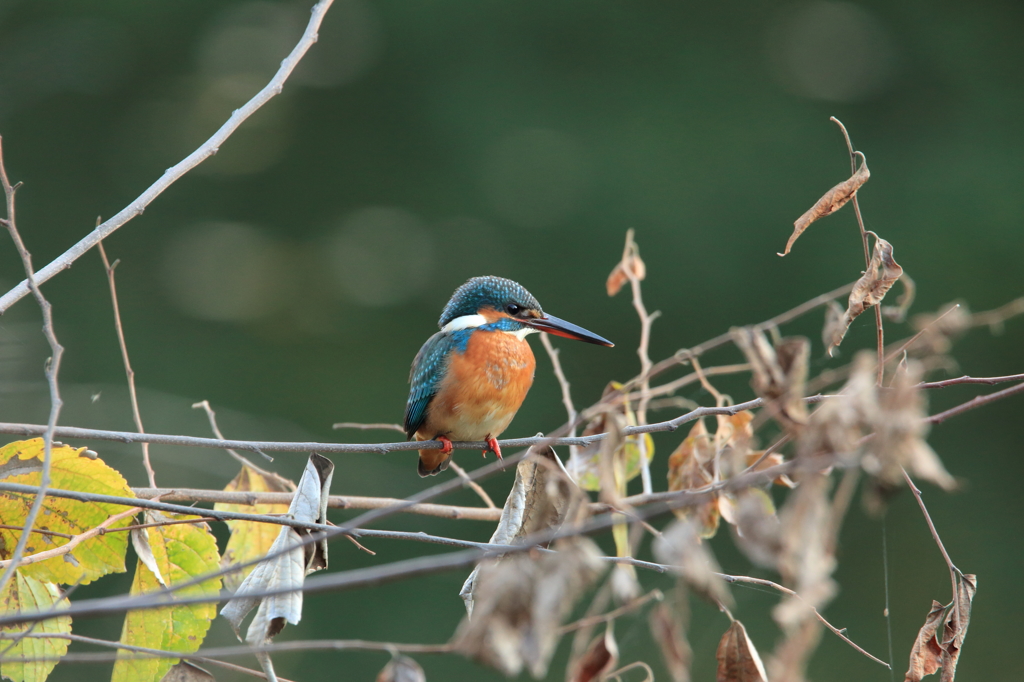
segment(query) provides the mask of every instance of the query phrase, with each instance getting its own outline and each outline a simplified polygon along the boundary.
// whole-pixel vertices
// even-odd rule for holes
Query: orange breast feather
[[[497,437],[507,428],[523,401],[532,384],[536,363],[529,343],[509,333],[498,331],[480,331],[472,334],[465,353],[453,353],[446,375],[428,409],[426,421],[418,434],[427,440],[437,435],[445,435],[453,440],[482,440],[488,436]]]

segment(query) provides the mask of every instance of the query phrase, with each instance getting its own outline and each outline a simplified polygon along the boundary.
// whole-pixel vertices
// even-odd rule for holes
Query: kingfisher
[[[413,360],[410,375],[410,392],[405,412],[404,427],[407,437],[418,441],[437,440],[444,444],[442,449],[419,450],[418,474],[423,478],[447,469],[452,456],[452,441],[485,441],[488,447],[483,452],[493,451],[498,458],[502,457],[497,438],[509,425],[532,385],[536,362],[525,336],[538,331],[608,347],[615,345],[604,338],[566,321],[545,313],[536,299],[518,282],[494,276],[473,277],[457,288],[443,310],[438,325],[441,329],[426,341]]]

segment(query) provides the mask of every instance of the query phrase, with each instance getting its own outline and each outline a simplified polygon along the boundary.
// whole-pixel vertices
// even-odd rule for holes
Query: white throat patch
[[[451,321],[442,328],[442,332],[448,333],[461,330],[479,327],[487,323],[486,317],[478,314],[474,314],[457,317]]]

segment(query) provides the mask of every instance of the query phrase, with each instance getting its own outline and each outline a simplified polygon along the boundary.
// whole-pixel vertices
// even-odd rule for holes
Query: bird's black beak
[[[550,315],[545,315],[539,318],[518,319],[522,323],[540,331],[597,345],[613,347],[613,343],[596,334],[564,320]]]

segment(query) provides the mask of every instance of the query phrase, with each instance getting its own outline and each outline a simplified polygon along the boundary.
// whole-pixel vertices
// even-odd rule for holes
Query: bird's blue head
[[[455,331],[477,329],[516,332],[542,331],[599,345],[612,346],[611,342],[582,328],[550,315],[545,314],[536,298],[517,282],[494,276],[483,276],[470,279],[456,290],[442,312],[438,325],[445,331]]]
[[[515,281],[494,276],[473,277],[456,289],[443,311],[438,325],[443,328],[457,318],[479,314],[492,310],[498,313],[504,313],[511,317],[533,313],[533,317],[543,317],[543,312],[539,303],[527,290]]]

